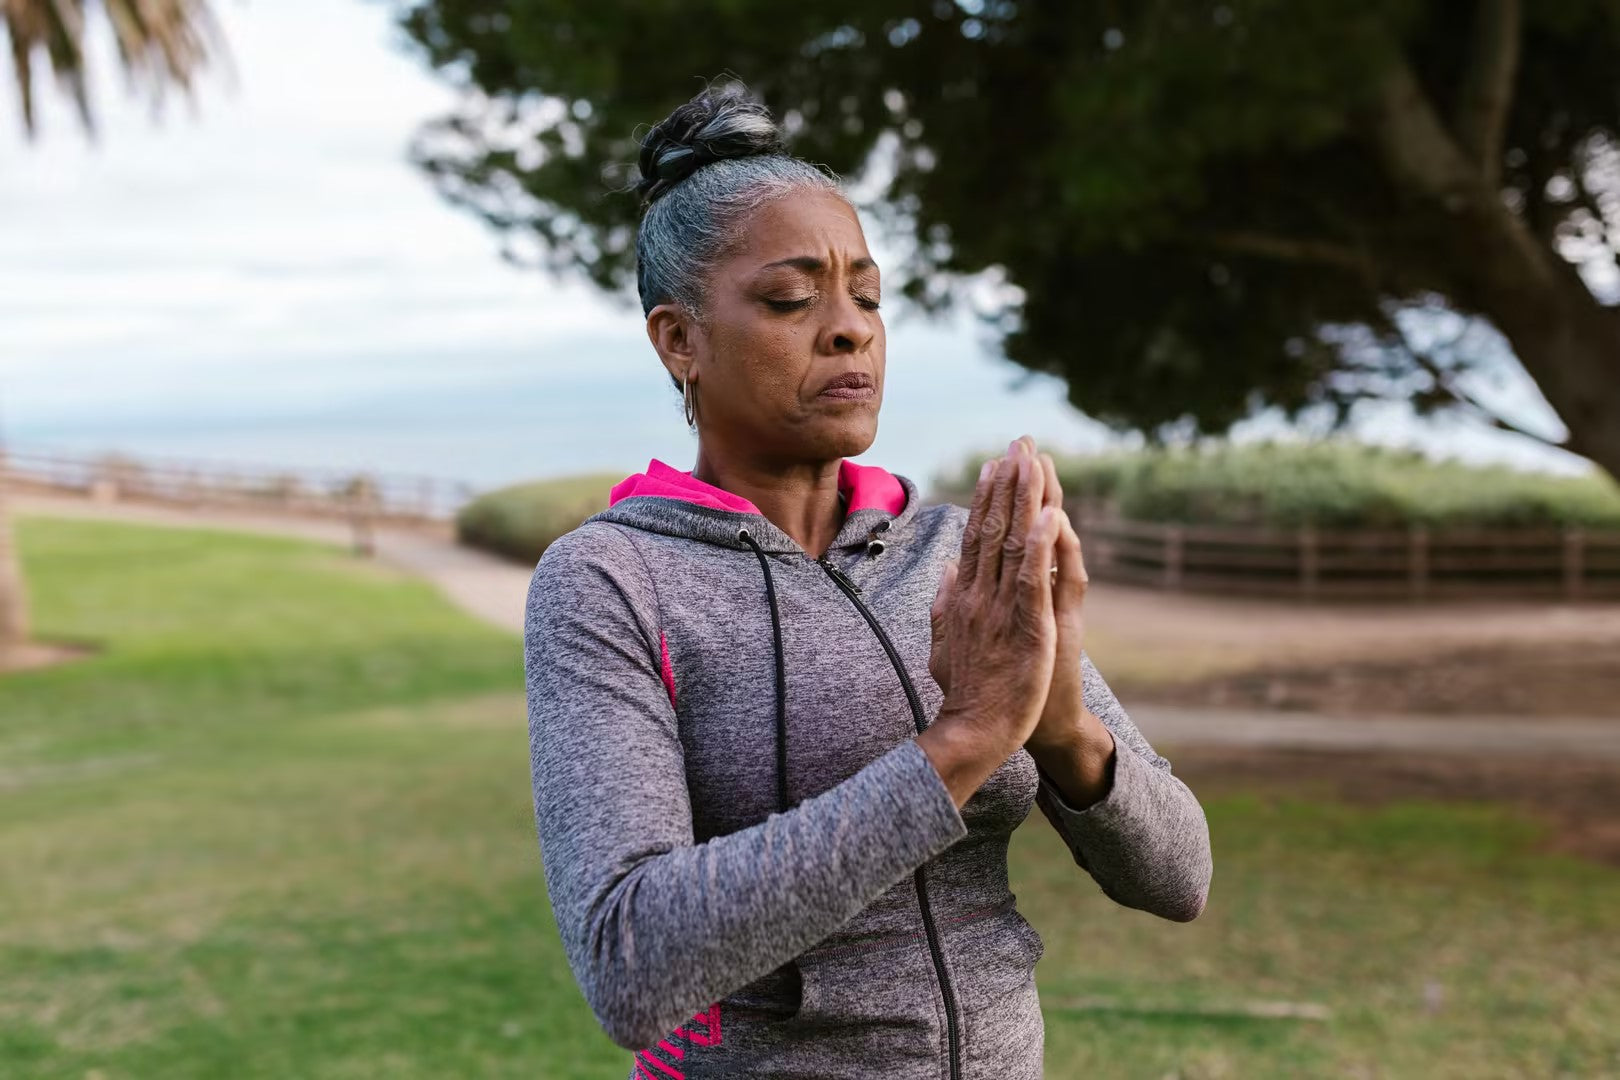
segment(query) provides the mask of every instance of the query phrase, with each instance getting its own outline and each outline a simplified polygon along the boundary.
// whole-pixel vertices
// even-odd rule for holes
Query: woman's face
[[[709,284],[707,325],[686,324],[689,370],[695,377],[700,431],[706,446],[782,464],[857,456],[875,440],[884,383],[886,338],[879,311],[880,279],[855,212],[843,198],[826,191],[801,191],[768,203],[752,214],[739,247],[715,271]],[[867,392],[823,394],[830,381],[853,372],[869,377]]]

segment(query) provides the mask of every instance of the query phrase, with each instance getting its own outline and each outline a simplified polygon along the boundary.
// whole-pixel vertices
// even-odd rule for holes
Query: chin
[[[878,427],[876,409],[865,415],[850,417],[826,423],[815,440],[820,450],[815,456],[823,459],[856,457],[867,451],[875,440]]]

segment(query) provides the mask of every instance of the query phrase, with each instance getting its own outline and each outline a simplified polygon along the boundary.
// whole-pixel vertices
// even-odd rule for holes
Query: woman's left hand
[[[1087,581],[1078,537],[1062,506],[1062,491],[1050,453],[1036,453],[1033,439],[1026,435],[1014,441],[998,464],[1015,463],[1014,454],[1027,454],[1041,466],[1041,506],[1055,506],[1059,512],[1060,532],[1056,547],[1056,561],[1059,568],[1053,600],[1058,632],[1056,663],[1045,709],[1036,729],[1024,745],[1031,750],[1069,748],[1085,729],[1082,677],[1082,655],[1084,635],[1083,603]],[[948,690],[940,664],[935,662],[944,647],[944,610],[955,599],[955,563],[951,563],[943,576],[932,608],[933,646],[930,667],[943,690]],[[975,529],[981,509],[977,499],[967,529]]]
[[[1062,493],[1051,454],[1042,451],[1037,457],[1044,470],[1043,505],[1055,506],[1059,514],[1060,531],[1056,546],[1057,575],[1053,597],[1058,636],[1054,673],[1043,715],[1025,745],[1033,751],[1044,746],[1058,747],[1070,745],[1082,732],[1084,711],[1082,666],[1084,631],[1083,603],[1088,580],[1084,566],[1079,538],[1062,506]],[[1025,451],[1035,457],[1034,441],[1025,435],[1018,442],[1025,444]]]

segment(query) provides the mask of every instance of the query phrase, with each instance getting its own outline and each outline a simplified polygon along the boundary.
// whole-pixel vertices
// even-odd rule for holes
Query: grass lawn
[[[546,903],[531,817],[519,641],[455,612],[428,587],[319,544],[232,534],[26,518],[19,528],[40,636],[98,644],[94,658],[0,679],[0,1070],[10,1078],[341,1078],[623,1077],[629,1057],[600,1034],[565,965]],[[1209,910],[1195,924],[1175,925],[1112,905],[1071,861],[1037,811],[1014,843],[1014,889],[1048,944],[1038,974],[1047,1013],[1048,1077],[1597,1076],[1620,1074],[1620,871],[1535,853],[1536,830],[1504,809],[1416,804],[1357,810],[1304,793],[1294,802],[1246,796],[1208,801],[1218,864]],[[1302,1002],[1330,1009],[1326,1019],[1255,1018],[1240,1009],[1253,1001]]]

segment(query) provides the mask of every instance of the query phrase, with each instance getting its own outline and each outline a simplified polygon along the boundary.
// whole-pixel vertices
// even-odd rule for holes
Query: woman
[[[528,598],[525,644],[535,809],[547,887],[572,972],[607,1035],[636,1054],[631,1078],[734,1077],[1039,1078],[1044,1031],[1033,972],[1044,945],[1008,890],[1008,837],[1037,802],[1083,869],[1118,903],[1184,922],[1203,910],[1212,867],[1202,807],[1139,733],[1082,650],[1084,570],[1049,457],[1022,438],[981,474],[971,507],[923,506],[912,479],[850,462],[874,441],[886,363],[878,277],[855,212],[831,177],[786,153],[770,114],[735,86],[702,92],[646,135],[639,157],[646,208],[638,236],[639,285],[650,338],[699,434],[696,467],[684,472],[658,461],[612,488],[609,507],[551,545],[537,564]]]

